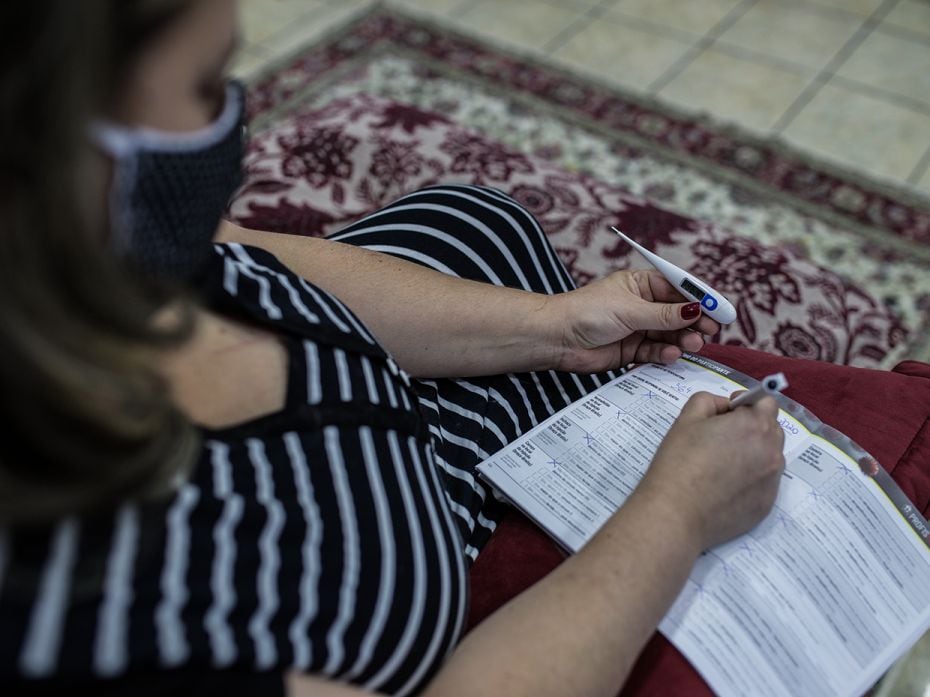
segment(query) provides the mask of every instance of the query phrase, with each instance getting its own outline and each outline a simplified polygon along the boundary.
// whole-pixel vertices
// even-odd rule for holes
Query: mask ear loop
[[[132,187],[137,169],[137,149],[127,131],[111,128],[110,124],[102,121],[94,121],[90,127],[91,138],[105,155],[109,157],[112,163],[112,177],[108,194],[108,207],[110,236],[108,242],[113,251],[120,255],[126,254],[130,247],[129,232],[132,228],[130,199],[132,194]]]
[[[131,233],[133,222],[130,201],[132,194],[132,183],[135,181],[138,161],[135,152],[115,162],[113,175],[113,185],[110,196],[110,208],[112,239],[112,247],[120,255],[126,254],[131,247]]]

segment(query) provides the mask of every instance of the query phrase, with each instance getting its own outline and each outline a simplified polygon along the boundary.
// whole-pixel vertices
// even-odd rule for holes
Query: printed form
[[[785,433],[786,468],[772,513],[749,533],[702,554],[680,595],[658,628],[683,653],[719,696],[861,696],[930,626],[930,552],[927,523],[878,463],[849,439],[788,398],[779,395],[779,421]],[[687,354],[672,366],[642,365],[622,375],[546,421],[478,466],[482,475],[570,552],[578,551],[637,486],[663,438],[691,394],[701,390],[728,397],[734,390],[753,386],[757,381],[709,359]]]

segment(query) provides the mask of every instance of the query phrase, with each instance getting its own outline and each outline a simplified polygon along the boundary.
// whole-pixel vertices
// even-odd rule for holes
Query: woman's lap
[[[574,286],[533,217],[504,193],[479,187],[451,186],[427,189],[411,195],[333,236],[342,241],[384,251],[458,276],[541,292],[562,292]],[[480,549],[499,513],[491,502],[482,504],[489,496],[485,488],[474,479],[473,469],[478,462],[556,411],[599,386],[609,375],[586,376],[549,372],[465,379],[417,380],[424,409],[436,439],[438,455],[450,488],[466,510],[462,512],[463,528],[474,549]],[[929,511],[930,477],[923,468],[910,465],[908,449],[925,420],[927,409],[919,407],[930,397],[930,376],[915,377],[784,358],[726,346],[708,346],[707,352],[718,360],[756,376],[781,368],[796,376],[791,393],[826,422],[847,433],[878,458],[922,509]],[[429,226],[418,216],[417,202],[433,205]],[[876,430],[874,420],[876,401],[883,405],[877,411],[890,417]],[[482,228],[460,215],[463,203],[470,217],[487,218]],[[848,400],[843,386],[862,384],[861,391]],[[913,395],[914,404],[902,404],[902,382],[908,382],[904,403]],[[440,216],[434,207],[444,205],[453,209]],[[478,519],[479,512],[493,521],[486,525]],[[447,235],[429,234],[430,225]],[[480,250],[480,258],[469,255],[467,250]],[[504,254],[500,247],[521,253]],[[481,534],[471,537],[471,529],[478,529]],[[488,212],[475,216],[478,208]]]
[[[534,218],[513,199],[499,191],[482,187],[452,185],[428,188],[405,197],[329,237],[333,239],[386,253],[462,278],[549,294],[570,291],[575,285]],[[601,385],[609,376],[587,376],[549,371],[462,379],[416,380],[420,402],[434,438],[438,463],[443,474],[452,509],[456,513],[470,557],[474,558],[490,535],[504,509],[473,471],[478,463],[544,419]]]
[[[450,185],[425,188],[404,197],[329,237],[334,240],[382,251],[458,277],[537,292],[552,294],[572,289],[574,284],[535,219],[515,200],[498,190],[470,185]]]

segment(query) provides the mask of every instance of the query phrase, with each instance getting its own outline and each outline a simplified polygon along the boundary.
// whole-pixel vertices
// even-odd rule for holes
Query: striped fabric
[[[566,292],[575,286],[536,220],[516,201],[499,190],[479,186],[449,185],[422,189],[403,198],[330,237],[335,240],[392,255],[458,277],[547,294]],[[472,561],[491,535],[503,507],[474,475],[474,466],[536,424],[611,378],[612,374],[583,376],[550,371],[474,378],[414,381],[452,510],[466,544],[465,552]]]
[[[168,669],[278,671],[292,668],[394,694],[411,694],[431,677],[460,636],[467,606],[466,568],[492,533],[503,506],[474,475],[474,465],[533,425],[601,383],[599,378],[546,373],[452,380],[410,380],[352,313],[331,295],[292,274],[272,256],[256,248],[220,244],[202,285],[207,303],[213,310],[266,325],[282,337],[290,356],[286,403],[281,411],[231,428],[204,432],[203,454],[192,475],[165,502],[127,502],[115,511],[90,518],[64,518],[50,530],[0,530],[0,683],[47,678],[67,682],[145,675]],[[532,217],[503,193],[477,187],[451,186],[418,191],[339,233],[335,239],[389,253],[458,276],[547,293],[567,291],[572,284]]]

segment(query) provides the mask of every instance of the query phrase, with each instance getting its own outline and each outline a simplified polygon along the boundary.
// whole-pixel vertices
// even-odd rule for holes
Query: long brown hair
[[[189,3],[174,0],[32,0],[0,3],[0,24],[7,34],[0,46],[0,524],[38,523],[69,514],[98,510],[128,497],[152,495],[167,491],[174,477],[190,466],[197,453],[196,432],[171,402],[166,385],[152,367],[158,349],[179,344],[190,334],[190,312],[171,313],[172,322],[152,322],[157,312],[176,300],[172,292],[132,276],[108,253],[104,243],[106,180],[87,139],[88,120],[114,96],[133,53]]]

